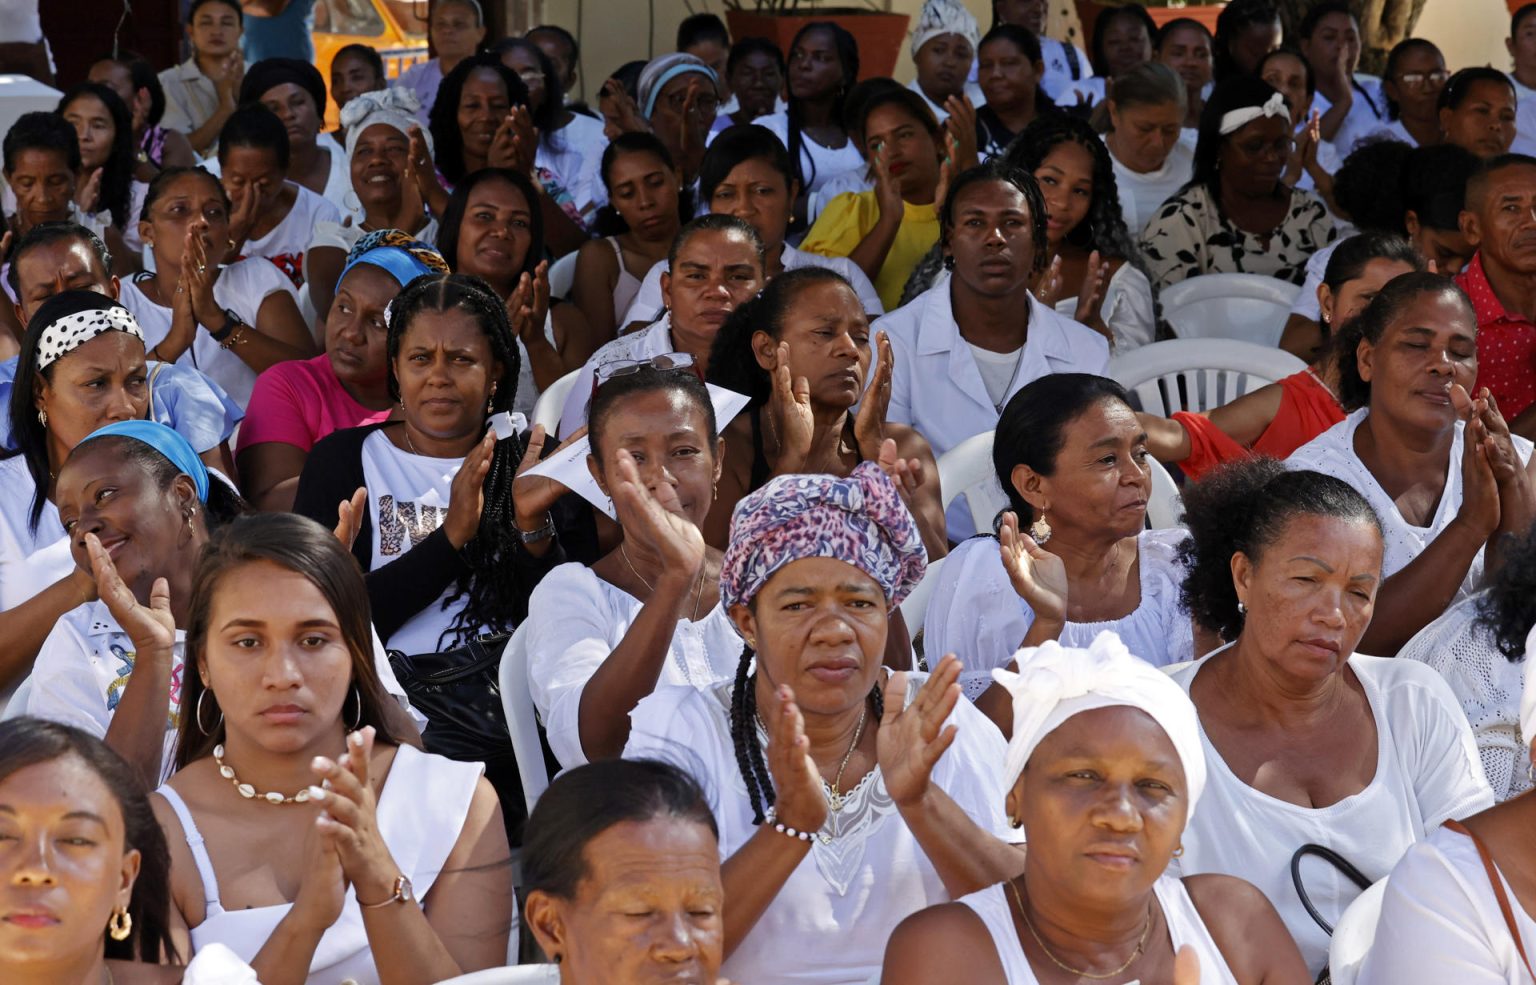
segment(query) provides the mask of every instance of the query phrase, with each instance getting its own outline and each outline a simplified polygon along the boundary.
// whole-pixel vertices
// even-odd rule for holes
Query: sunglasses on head
[[[693,356],[685,351],[660,354],[646,359],[631,359],[619,360],[597,367],[594,372],[592,391],[594,398],[600,385],[614,379],[635,374],[647,368],[663,371],[690,370],[703,382],[704,378]]]

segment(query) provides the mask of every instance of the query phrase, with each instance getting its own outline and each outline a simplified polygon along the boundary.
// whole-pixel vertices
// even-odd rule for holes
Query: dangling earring
[[[1038,545],[1043,545],[1049,540],[1052,534],[1052,529],[1047,520],[1044,510],[1032,524],[1029,531],[1030,535]]]
[[[133,920],[125,907],[120,906],[114,910],[109,918],[108,927],[108,934],[115,941],[124,941],[131,935]]]
[[[196,514],[195,508],[188,508],[185,512],[186,524],[188,528],[189,534],[195,534],[194,521]]]
[[[218,717],[212,727],[207,727],[203,725],[204,718],[202,711],[204,701],[212,690],[205,688],[198,696],[194,711],[195,722],[201,732],[205,735],[212,735],[223,721],[222,710],[218,710]]]
[[[352,695],[356,701],[356,712],[352,725],[347,728],[349,732],[356,732],[361,725],[362,711],[360,690],[355,684],[352,689]]]
[[[45,430],[47,427],[48,418],[45,410],[39,409],[37,413],[37,417],[40,424]]]

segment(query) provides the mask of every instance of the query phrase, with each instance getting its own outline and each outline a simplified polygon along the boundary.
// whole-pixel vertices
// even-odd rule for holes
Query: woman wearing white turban
[[[1018,653],[1019,673],[998,669],[993,674],[1013,698],[1012,735],[1004,765],[1010,822],[1024,829],[1029,848],[1022,876],[910,917],[893,933],[884,964],[883,985],[916,985],[944,980],[944,970],[964,966],[973,985],[1031,985],[1078,980],[1216,985],[1309,982],[1306,969],[1275,910],[1253,886],[1229,876],[1203,876],[1182,880],[1165,873],[1206,782],[1206,764],[1194,707],[1176,682],[1130,653],[1116,635],[1105,631],[1086,650],[1050,643]]]
[[[1407,852],[1388,878],[1374,944],[1360,969],[1359,985],[1409,985],[1450,982],[1460,985],[1529,985],[1535,979],[1531,963],[1536,944],[1536,855],[1530,833],[1536,828],[1536,792],[1530,791],[1458,823],[1452,820]],[[1534,628],[1525,640],[1524,685],[1520,706],[1520,733],[1525,744],[1536,750],[1536,632]]]

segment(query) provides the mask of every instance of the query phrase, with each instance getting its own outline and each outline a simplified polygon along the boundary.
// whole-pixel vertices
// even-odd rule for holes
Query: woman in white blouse
[[[1121,74],[1108,85],[1105,107],[1095,122],[1107,119],[1108,127],[1102,138],[1109,151],[1125,223],[1132,235],[1137,237],[1162,204],[1188,182],[1193,172],[1194,146],[1183,127],[1188,105],[1185,85],[1170,67],[1158,62],[1147,62]]]
[[[1411,845],[1429,836],[1444,822],[1493,805],[1466,718],[1442,677],[1417,662],[1363,656],[1358,649],[1378,597],[1382,574],[1382,526],[1367,500],[1343,481],[1317,472],[1290,470],[1272,460],[1253,459],[1229,464],[1184,490],[1192,543],[1184,596],[1196,619],[1219,630],[1230,645],[1172,674],[1197,706],[1210,775],[1201,811],[1185,831],[1180,864],[1185,875],[1213,872],[1239,876],[1256,885],[1275,905],[1315,976],[1328,960],[1328,935],[1303,906],[1296,879],[1321,917],[1333,925],[1357,893],[1354,884],[1317,859],[1306,860],[1293,879],[1293,855],[1306,844],[1332,849],[1372,881],[1385,876]]]
[[[1365,652],[1389,656],[1448,606],[1476,590],[1485,567],[1485,547],[1495,552],[1504,533],[1524,533],[1533,516],[1533,494],[1525,466],[1531,455],[1531,443],[1511,433],[1486,389],[1470,396],[1477,371],[1477,321],[1469,300],[1449,278],[1414,272],[1389,281],[1352,325],[1361,341],[1340,354],[1340,399],[1349,416],[1291,454],[1286,463],[1341,478],[1365,497],[1381,520],[1385,546],[1382,587],[1375,617],[1360,646]]]
[[[889,673],[881,666],[890,613],[921,577],[925,558],[918,532],[896,488],[875,463],[862,463],[847,479],[815,474],[782,476],[743,499],[735,514],[730,548],[722,562],[721,601],[743,639],[735,679],[707,689],[662,687],[637,707],[625,756],[678,762],[707,788],[716,817],[726,899],[723,976],[755,985],[858,985],[877,972],[890,930],[915,910],[983,888],[1018,873],[1024,863],[1003,817],[1003,738],[968,702],[960,701],[955,661],[942,661],[932,675]]]
[[[962,544],[946,559],[927,610],[924,629],[927,652],[956,655],[965,669],[964,684],[974,696],[987,690],[993,669],[1009,666],[1017,649],[1057,638],[1069,646],[1087,646],[1101,631],[1114,631],[1138,657],[1158,667],[1187,661],[1197,655],[1192,621],[1178,599],[1184,570],[1177,553],[1185,531],[1143,529],[1151,484],[1145,433],[1119,384],[1100,376],[1066,373],[1046,376],[1029,384],[1010,400],[998,425],[992,454],[998,482],[1008,495],[1011,510],[1003,515],[999,539],[979,537]],[[994,687],[978,704],[1006,730],[1011,714],[1006,693]]]
[[[1452,820],[1425,841],[1412,847],[1389,875],[1373,943],[1359,971],[1359,985],[1455,982],[1470,985],[1529,985],[1536,977],[1530,959],[1536,948],[1536,894],[1530,833],[1536,822],[1536,797],[1527,792],[1458,823]],[[1519,704],[1519,741],[1528,755],[1536,741],[1536,633],[1525,637],[1523,657],[1524,685]]]
[[[624,535],[622,543],[589,567],[574,562],[553,569],[532,593],[526,630],[529,686],[555,756],[566,768],[621,754],[629,732],[631,710],[660,684],[704,687],[729,677],[735,666],[734,628],[718,604],[720,551],[705,544],[701,530],[721,474],[723,448],[708,390],[691,368],[663,369],[648,360],[611,365],[596,389],[589,418],[590,468],[613,500]],[[679,355],[661,357],[669,366]]]

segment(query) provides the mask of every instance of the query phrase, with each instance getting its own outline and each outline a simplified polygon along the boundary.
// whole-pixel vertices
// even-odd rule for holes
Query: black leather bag
[[[1304,908],[1317,924],[1331,937],[1335,929],[1314,905],[1305,887],[1301,873],[1301,863],[1304,857],[1313,856],[1326,861],[1363,891],[1372,885],[1371,881],[1356,867],[1341,855],[1328,847],[1315,844],[1304,844],[1293,854],[1290,865],[1292,880],[1298,896]],[[1331,971],[1326,966],[1319,976],[1316,985],[1331,985]]]
[[[412,705],[428,720],[422,739],[427,751],[458,761],[484,763],[487,778],[499,795],[510,843],[519,846],[526,815],[520,777],[499,690],[499,665],[510,633],[479,637],[448,651],[411,655],[388,650],[391,666]]]

